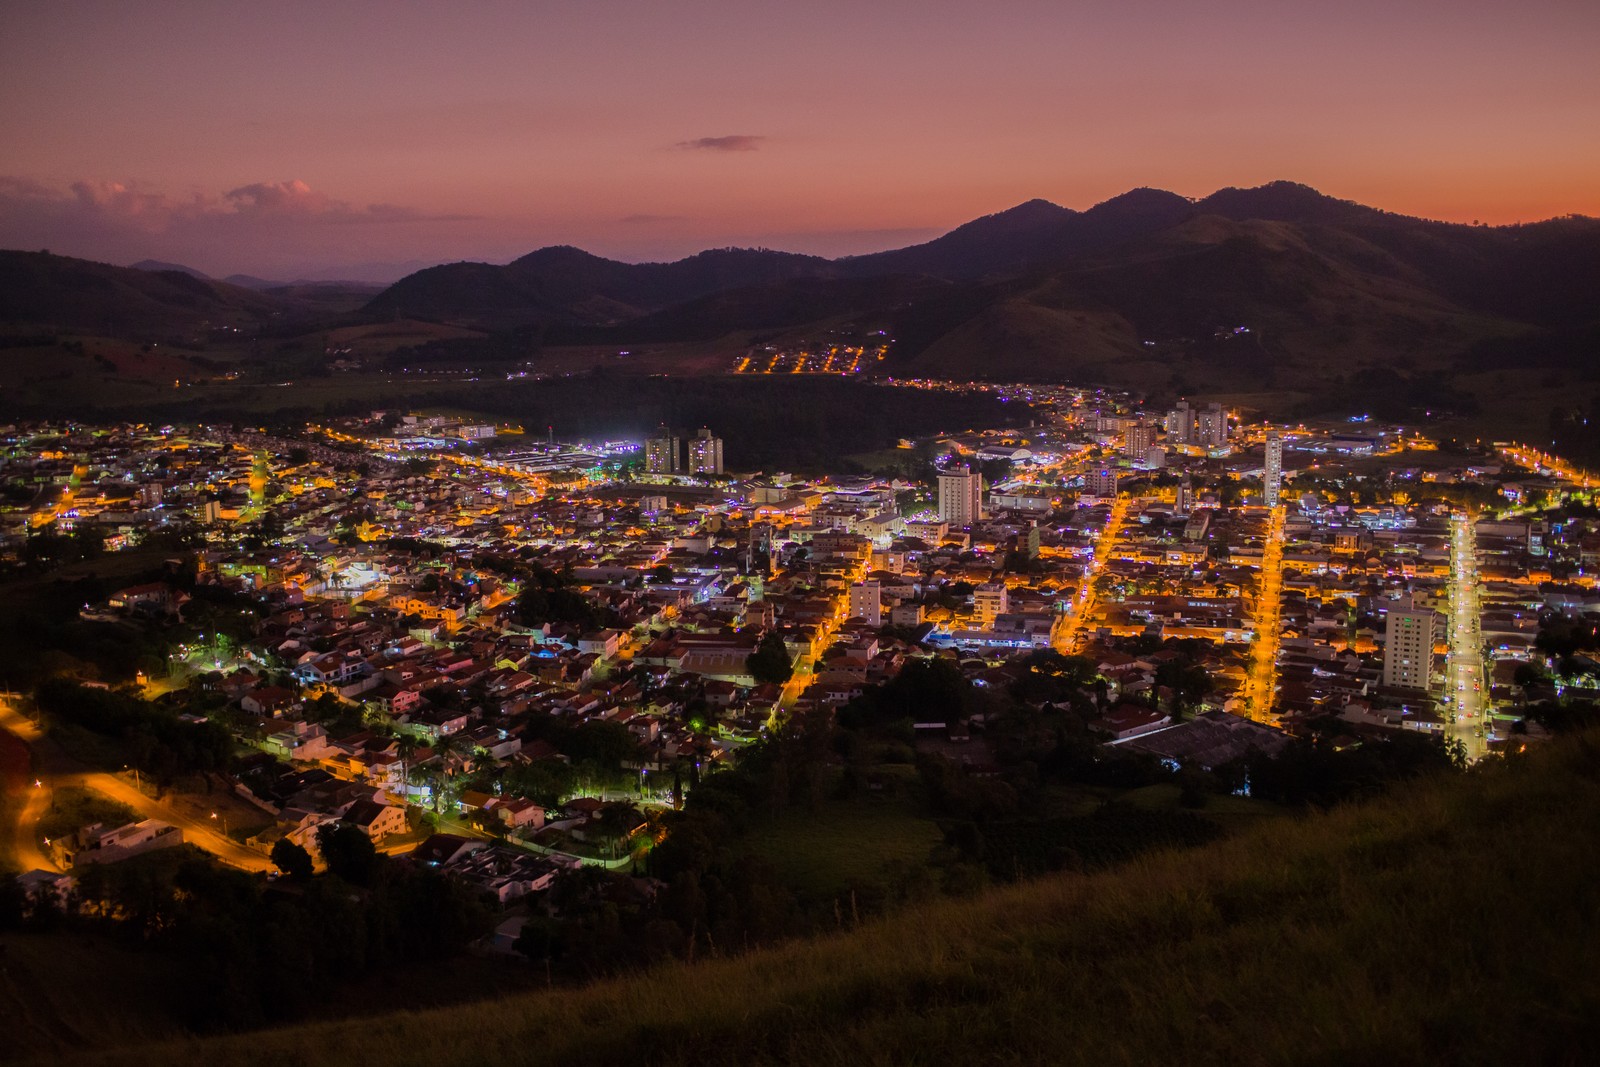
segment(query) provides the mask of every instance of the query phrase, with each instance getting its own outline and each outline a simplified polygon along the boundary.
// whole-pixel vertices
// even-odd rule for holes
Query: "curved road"
[[[49,806],[48,790],[34,784],[36,780],[32,769],[30,743],[39,740],[40,732],[34,724],[12,708],[8,700],[0,696],[0,767],[0,788],[16,805],[16,818],[8,829],[11,857],[21,872],[40,869],[56,872],[59,868],[42,849],[37,826]]]
[[[19,789],[8,774],[7,788],[15,796],[27,794],[10,832],[15,860],[24,871],[35,869],[61,870],[42,850],[38,824],[47,811],[52,790],[67,787],[86,788],[130,807],[143,819],[155,819],[182,828],[185,841],[196,845],[227,864],[249,871],[268,871],[274,868],[265,856],[225,836],[212,820],[188,815],[135,789],[132,783],[112,774],[81,769],[46,769],[41,767],[35,771],[37,786],[26,780]],[[0,727],[26,746],[43,741],[41,730],[0,696]],[[66,756],[57,753],[56,763],[67,763]]]

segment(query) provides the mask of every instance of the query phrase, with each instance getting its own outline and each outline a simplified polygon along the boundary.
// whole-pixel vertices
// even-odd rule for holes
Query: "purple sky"
[[[1592,0],[1402,0],[1331,3],[1145,0],[835,2],[530,0],[514,3],[54,3],[0,6],[0,243],[126,263],[150,256],[221,274],[391,276],[420,263],[461,258],[503,261],[542,245],[567,242],[622,259],[674,258],[711,245],[754,244],[833,255],[905,245],[1037,195],[1079,209],[1141,184],[1193,195],[1285,178],[1398,212],[1497,223],[1600,209],[1600,4]]]

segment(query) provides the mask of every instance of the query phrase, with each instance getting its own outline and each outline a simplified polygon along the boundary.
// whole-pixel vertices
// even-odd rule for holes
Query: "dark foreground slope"
[[[964,902],[940,903],[825,940],[728,960],[666,968],[632,978],[466,1007],[152,1047],[89,1058],[101,1064],[468,1064],[1025,1063],[1135,1064],[1580,1063],[1600,1044],[1599,883],[1591,876],[1600,846],[1600,736],[1591,735],[1464,778],[1416,785],[1364,806],[1273,825],[1206,849],[1156,856],[1107,874],[1049,879]]]

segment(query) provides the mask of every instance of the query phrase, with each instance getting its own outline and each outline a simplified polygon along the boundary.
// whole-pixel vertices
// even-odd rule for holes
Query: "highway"
[[[1450,648],[1447,659],[1444,713],[1447,719],[1447,736],[1461,741],[1465,745],[1469,761],[1479,760],[1486,752],[1485,721],[1486,699],[1474,537],[1470,519],[1463,513],[1451,517],[1451,570],[1449,620]]]

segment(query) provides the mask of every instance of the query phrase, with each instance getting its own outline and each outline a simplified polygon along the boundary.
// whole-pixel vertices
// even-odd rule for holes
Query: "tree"
[[[637,806],[630,802],[622,801],[609,803],[600,808],[594,825],[598,836],[605,842],[609,853],[614,857],[622,851],[631,838],[632,832],[646,821]]]
[[[757,683],[782,685],[788,682],[793,675],[793,664],[781,635],[775,632],[770,632],[762,637],[756,648],[746,659],[747,668]]]
[[[357,827],[343,822],[323,824],[317,831],[318,845],[330,873],[356,885],[368,885],[376,871],[378,857],[371,839]]]
[[[306,881],[312,876],[314,868],[312,858],[306,849],[286,837],[280,839],[274,844],[270,854],[271,862],[284,874],[294,881]]]

